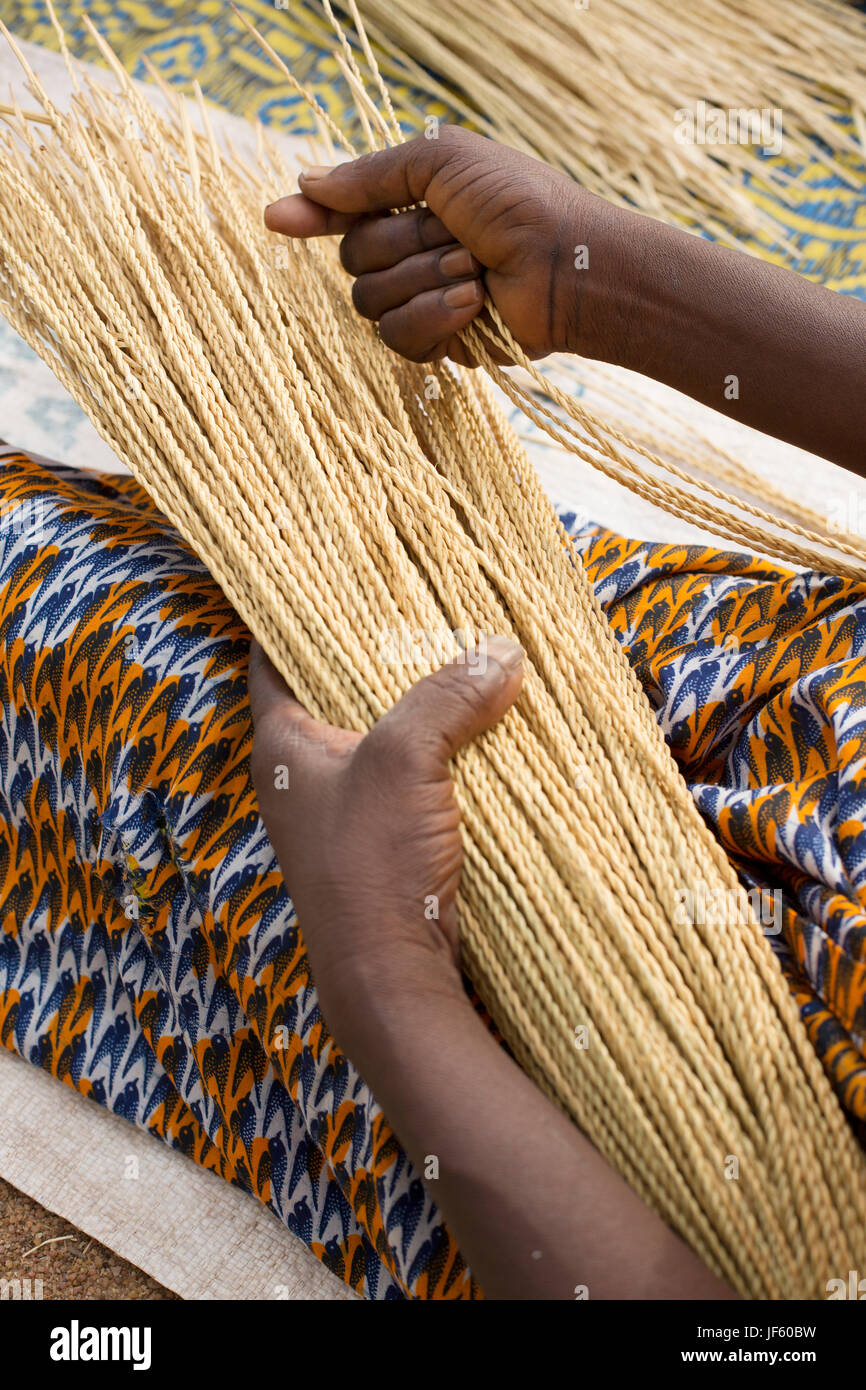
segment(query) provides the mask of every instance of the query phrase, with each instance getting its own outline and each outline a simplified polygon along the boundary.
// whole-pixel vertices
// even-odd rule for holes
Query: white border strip
[[[254,1198],[35,1067],[0,1048],[0,1177],[142,1270],[170,1290],[189,1300],[308,1300],[353,1301],[358,1296],[325,1268],[281,1222]]]

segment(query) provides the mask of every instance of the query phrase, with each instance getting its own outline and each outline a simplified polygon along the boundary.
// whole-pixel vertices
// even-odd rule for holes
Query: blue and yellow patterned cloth
[[[84,10],[134,76],[146,79],[145,56],[168,81],[187,91],[197,79],[208,99],[236,114],[293,132],[315,133],[308,109],[261,49],[226,0],[87,0],[54,0],[72,53],[99,62],[99,52],[80,19]],[[836,162],[851,177],[847,185],[827,166],[816,143],[814,158],[806,165],[791,164],[784,156],[768,157],[764,167],[787,175],[776,196],[756,181],[747,186],[754,203],[779,224],[783,236],[775,243],[771,233],[740,240],[744,247],[841,291],[866,297],[866,207],[862,195],[862,167],[853,153],[841,153]],[[337,121],[347,128],[355,127],[352,97],[333,56],[335,45],[328,23],[289,0],[237,0],[237,7]],[[4,19],[18,37],[54,47],[57,39],[42,0],[5,0]],[[397,114],[405,129],[422,129],[425,115],[456,119],[448,107],[398,81],[392,81]]]

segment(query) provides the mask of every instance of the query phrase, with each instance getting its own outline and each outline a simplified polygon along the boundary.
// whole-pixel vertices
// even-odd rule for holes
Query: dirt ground
[[[0,1280],[31,1279],[31,1296],[38,1296],[38,1286],[33,1281],[42,1280],[41,1297],[45,1300],[93,1300],[110,1299],[133,1300],[172,1300],[178,1297],[142,1272],[0,1179]],[[6,1297],[15,1296],[7,1290]]]

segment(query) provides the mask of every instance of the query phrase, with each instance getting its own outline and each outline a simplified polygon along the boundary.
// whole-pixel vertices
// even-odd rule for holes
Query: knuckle
[[[440,127],[438,144],[449,154],[466,151],[477,150],[478,144],[481,137],[461,126],[450,123]]]
[[[416,193],[417,201],[423,198],[426,186],[439,161],[438,140],[432,142],[420,136],[407,143],[404,147],[406,181],[410,189]]]
[[[416,364],[421,364],[435,360],[437,355],[436,348],[424,348],[417,345],[410,345],[406,349],[402,350],[402,354],[410,361]]]
[[[286,766],[291,772],[306,744],[305,734],[278,710],[265,712],[256,722],[250,759],[250,776],[258,797],[273,791],[275,769],[279,766]]]
[[[266,718],[256,727],[250,759],[250,776],[258,797],[261,801],[263,793],[270,789],[273,783],[273,767],[276,761],[276,744],[266,726]]]
[[[424,252],[438,247],[441,242],[441,235],[444,229],[441,220],[428,208],[418,210],[415,216],[415,227],[418,249]]]
[[[364,740],[359,750],[362,767],[365,774],[394,782],[407,783],[423,780],[429,770],[430,762],[429,742],[422,731],[408,727],[403,721],[385,719],[375,726]]]
[[[399,311],[392,311],[382,316],[379,325],[379,336],[386,346],[412,362],[419,363],[429,360],[427,348],[418,339],[412,328],[411,321],[407,321],[407,315]]]
[[[474,716],[479,709],[479,689],[476,681],[470,678],[466,667],[453,663],[441,669],[436,678],[440,688],[440,700],[444,717],[443,721],[449,724],[458,723],[467,716]]]
[[[424,197],[427,186],[442,167],[458,156],[466,159],[479,154],[479,142],[484,138],[460,126],[448,124],[440,126],[436,140],[429,140],[420,135],[403,147],[409,186],[415,192],[418,202]]]
[[[375,174],[379,159],[379,151],[368,151],[352,159],[346,166],[346,171],[350,177],[362,183],[365,181],[372,167]]]
[[[353,282],[351,295],[354,307],[361,316],[372,320],[377,317],[373,303],[372,290],[368,276],[361,276]]]
[[[339,250],[340,260],[343,267],[350,275],[357,275],[359,271],[359,254],[357,229],[354,228],[342,238]]]
[[[382,315],[379,325],[379,338],[389,348],[394,351],[402,351],[399,328],[395,322],[392,314]]]

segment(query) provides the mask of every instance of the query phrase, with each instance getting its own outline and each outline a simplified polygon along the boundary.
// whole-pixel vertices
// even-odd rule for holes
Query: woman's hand
[[[419,1174],[435,1155],[438,1173],[430,1188],[487,1297],[571,1299],[584,1288],[592,1298],[717,1298],[731,1295],[635,1195],[495,1040],[467,999],[457,967],[455,900],[462,857],[459,820],[448,767],[455,750],[501,718],[519,694],[523,672],[519,646],[496,637],[486,644],[486,664],[451,664],[419,683],[365,736],[320,725],[302,710],[257,645],[251,650],[249,688],[255,727],[252,767],[260,809],[297,910],[325,1018],[334,1035],[367,1082]],[[438,900],[438,917],[425,911],[431,899]]]
[[[255,727],[252,774],[261,812],[299,918],[325,1016],[339,1043],[349,1052],[357,1035],[356,1014],[371,988],[409,993],[440,988],[462,994],[458,962],[456,899],[462,861],[460,819],[448,763],[459,748],[498,721],[518,696],[522,679],[522,650],[508,639],[493,637],[469,660],[448,664],[412,688],[366,736],[319,724],[294,700],[276,671],[255,643],[250,655],[249,692]]]
[[[343,233],[342,262],[355,277],[354,297],[359,313],[378,321],[383,342],[411,360],[468,359],[457,334],[482,310],[482,282],[515,339],[532,358],[557,350],[574,352],[644,373],[742,422],[866,475],[866,303],[811,283],[800,275],[610,203],[529,156],[456,127],[441,127],[437,139],[419,138],[327,170],[309,170],[300,183],[302,194],[283,198],[266,209],[266,226],[295,237]],[[428,208],[387,214],[425,200]]]
[[[300,179],[301,194],[283,198],[265,210],[267,227],[297,238],[345,232],[340,252],[344,267],[356,278],[352,296],[360,314],[379,322],[380,337],[389,346],[415,362],[444,357],[467,361],[457,335],[475,316],[483,304],[482,273],[488,293],[517,341],[532,358],[558,350],[577,349],[581,295],[591,287],[588,268],[576,269],[576,246],[584,243],[597,219],[610,220],[618,211],[552,168],[526,155],[458,127],[443,126],[434,139],[418,138],[331,169],[309,169]],[[587,313],[583,313],[583,352],[595,351]],[[424,201],[428,206],[390,215],[389,210]]]

